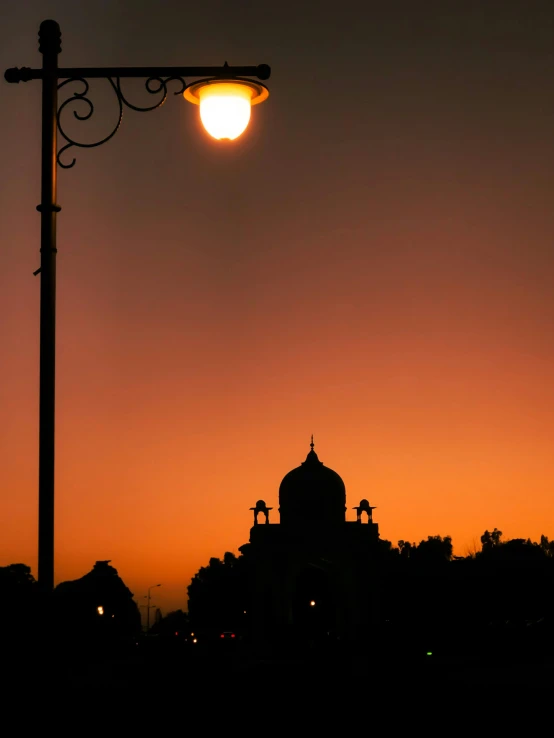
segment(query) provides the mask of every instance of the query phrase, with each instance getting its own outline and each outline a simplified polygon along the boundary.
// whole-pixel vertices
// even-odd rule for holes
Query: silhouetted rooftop
[[[311,449],[303,463],[285,475],[280,485],[279,492],[279,508],[281,524],[302,524],[306,523],[325,524],[332,524],[343,523],[345,519],[346,501],[346,492],[344,483],[340,475],[322,463],[314,450],[312,440]]]

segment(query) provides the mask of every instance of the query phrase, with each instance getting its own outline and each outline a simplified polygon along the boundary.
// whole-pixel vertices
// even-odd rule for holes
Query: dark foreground
[[[51,693],[65,696],[83,694],[100,696],[112,694],[149,695],[156,693],[210,696],[217,701],[235,693],[258,695],[278,688],[297,695],[316,690],[322,700],[328,695],[370,690],[374,694],[396,694],[485,692],[497,689],[523,689],[554,694],[554,650],[550,633],[520,631],[458,636],[454,633],[447,639],[393,635],[357,644],[306,643],[253,646],[241,641],[192,643],[181,638],[151,636],[107,641],[88,639],[74,640],[2,641],[2,692]]]
[[[3,687],[1,691],[4,719],[13,711],[20,726],[33,731],[47,725],[55,736],[156,736],[175,733],[196,736],[259,734],[324,736],[384,732],[390,736],[411,735],[485,735],[499,731],[502,723],[524,737],[539,731],[532,724],[549,718],[554,692],[554,660],[523,657],[449,661],[434,655],[393,654],[389,660],[374,657],[366,651],[342,653],[256,654],[241,648],[220,651],[180,649],[174,645],[142,641],[133,648],[111,653],[99,648],[85,654],[76,650],[41,654],[39,658],[21,655],[3,661]],[[516,731],[514,721],[524,719],[524,726]]]

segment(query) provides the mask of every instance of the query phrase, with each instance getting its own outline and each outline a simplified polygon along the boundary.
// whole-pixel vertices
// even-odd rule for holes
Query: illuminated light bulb
[[[219,79],[209,79],[195,83],[186,88],[183,94],[186,100],[200,106],[200,117],[205,130],[214,138],[218,140],[234,140],[244,132],[250,120],[251,112],[251,106],[259,103],[267,99],[269,93],[266,87],[259,83],[244,79],[223,80]]]
[[[220,140],[234,140],[244,132],[250,120],[252,91],[249,87],[240,84],[224,83],[207,85],[199,90],[200,104],[200,117],[207,132],[214,138]]]

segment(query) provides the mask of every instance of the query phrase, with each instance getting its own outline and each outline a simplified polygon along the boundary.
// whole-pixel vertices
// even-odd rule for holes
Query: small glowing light
[[[313,600],[310,601],[310,606],[313,607],[316,605],[316,602]]]
[[[242,134],[248,125],[251,113],[251,106],[259,103],[267,99],[269,93],[265,85],[249,80],[232,80],[213,79],[199,81],[186,88],[183,94],[186,100],[200,106],[200,117],[205,130],[214,138],[218,140],[233,140]]]
[[[103,615],[104,614],[104,610],[103,606],[98,606],[97,608],[97,612],[99,615]]]
[[[195,634],[193,633],[189,634],[192,636],[190,637],[194,637]]]
[[[427,657],[428,656],[432,656],[432,652],[431,651],[427,651],[429,652],[426,652]]]
[[[193,641],[193,643],[197,643],[197,638],[194,638]]]
[[[245,610],[242,612],[245,614],[247,614],[247,611]]]
[[[233,632],[231,635],[231,638],[235,638],[235,634]]]
[[[220,637],[221,638],[223,639],[225,637],[224,634],[221,634]]]

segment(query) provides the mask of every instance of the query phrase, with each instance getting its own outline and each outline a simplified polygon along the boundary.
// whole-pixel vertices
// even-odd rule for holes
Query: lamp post
[[[201,119],[208,133],[215,138],[232,140],[242,133],[248,124],[251,106],[262,102],[270,95],[265,84],[249,78],[265,80],[271,75],[268,65],[229,67],[226,62],[222,67],[143,67],[59,68],[58,56],[61,51],[61,34],[58,22],[46,20],[41,23],[39,33],[39,50],[43,57],[42,68],[9,68],[5,73],[6,82],[13,83],[41,80],[42,91],[41,203],[37,206],[41,219],[41,266],[35,273],[41,276],[40,313],[39,450],[39,496],[38,581],[43,592],[52,591],[54,583],[54,493],[55,415],[56,235],[56,216],[61,209],[57,202],[57,165],[68,170],[75,165],[75,158],[64,162],[64,155],[73,148],[95,148],[110,140],[120,128],[124,107],[140,112],[148,112],[161,106],[167,99],[170,85],[177,84],[175,95],[183,95],[187,101],[199,105]],[[119,117],[113,131],[95,143],[83,143],[73,138],[62,125],[63,113],[71,108],[77,121],[87,121],[94,114],[94,105],[89,96],[89,79],[106,79],[114,92],[119,109]],[[144,78],[146,91],[156,97],[154,104],[143,107],[132,104],[124,95],[121,80],[127,78]],[[77,85],[73,94],[58,105],[58,90],[68,85]],[[58,131],[65,142],[58,151]],[[189,84],[185,78],[201,78]]]
[[[146,632],[148,635],[150,624],[150,609],[151,589],[162,586],[160,585],[162,584],[155,584],[157,585],[153,585],[148,588],[147,601],[147,617]]]

